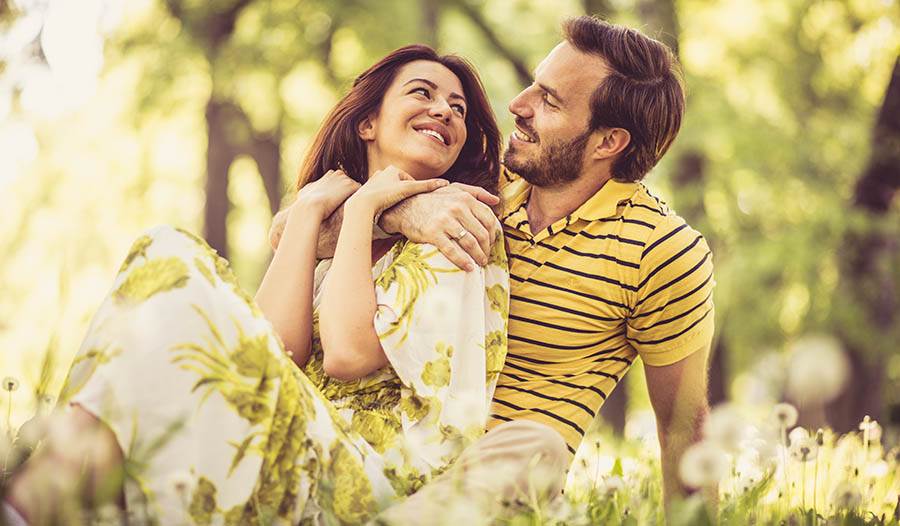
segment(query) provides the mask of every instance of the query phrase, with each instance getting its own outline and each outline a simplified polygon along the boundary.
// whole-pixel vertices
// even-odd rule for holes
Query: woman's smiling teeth
[[[446,146],[447,142],[443,136],[439,133],[433,130],[429,129],[419,129],[415,131],[423,134],[428,135],[434,138],[439,141]]]

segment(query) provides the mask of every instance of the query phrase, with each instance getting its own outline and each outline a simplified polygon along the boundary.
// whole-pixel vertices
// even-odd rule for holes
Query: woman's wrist
[[[352,215],[365,217],[370,223],[380,211],[374,202],[369,198],[363,194],[354,194],[349,197],[345,203],[345,216]]]

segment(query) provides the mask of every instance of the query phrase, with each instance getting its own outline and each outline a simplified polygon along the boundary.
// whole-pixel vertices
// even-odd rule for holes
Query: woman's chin
[[[420,180],[434,179],[446,173],[452,165],[445,162],[436,162],[432,159],[419,159],[405,164],[408,168],[400,167],[415,179]]]

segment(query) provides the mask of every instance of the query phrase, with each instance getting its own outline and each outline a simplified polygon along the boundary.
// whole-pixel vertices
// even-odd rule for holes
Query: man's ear
[[[364,119],[358,123],[357,127],[357,131],[360,138],[364,141],[375,141],[375,127],[374,116],[369,116]]]
[[[630,143],[631,138],[630,134],[627,130],[620,128],[610,128],[597,131],[601,135],[592,152],[592,158],[599,160],[603,160],[611,158],[621,153]]]

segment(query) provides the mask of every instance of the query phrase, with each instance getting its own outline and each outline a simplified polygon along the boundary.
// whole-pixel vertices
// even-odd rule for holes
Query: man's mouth
[[[536,141],[530,136],[518,129],[516,129],[512,135],[516,140],[529,143],[535,143]]]
[[[440,130],[433,126],[425,125],[426,126],[414,127],[415,131],[433,138],[435,140],[446,146],[450,144],[450,141],[446,133]]]

